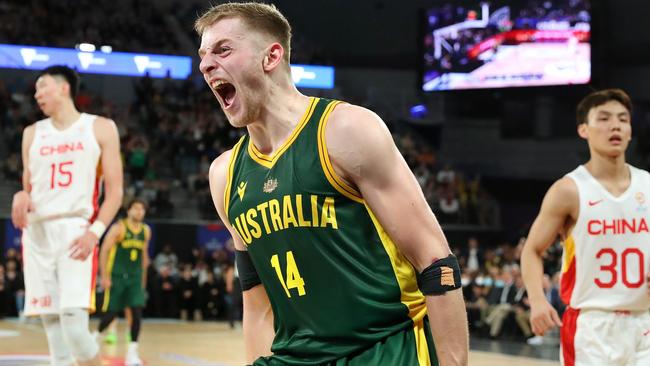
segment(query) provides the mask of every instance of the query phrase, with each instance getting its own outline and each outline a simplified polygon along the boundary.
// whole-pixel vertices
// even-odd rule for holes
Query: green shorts
[[[104,293],[104,299],[102,309],[103,312],[115,312],[120,311],[127,307],[144,307],[145,303],[145,295],[142,286],[142,279],[140,275],[130,276],[129,275],[113,274],[112,276],[110,289]]]
[[[351,355],[323,364],[311,363],[306,360],[286,361],[285,357],[270,356],[257,359],[252,366],[270,366],[303,365],[342,366],[381,366],[388,365],[411,366],[438,366],[438,361],[429,326],[429,321],[426,319],[412,328],[398,332],[388,337],[366,349]]]

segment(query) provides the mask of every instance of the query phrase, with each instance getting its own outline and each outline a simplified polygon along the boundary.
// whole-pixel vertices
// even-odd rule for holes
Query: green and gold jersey
[[[425,299],[416,284],[414,268],[398,250],[358,191],[346,183],[335,173],[329,158],[324,133],[329,115],[339,102],[311,97],[308,109],[285,144],[270,157],[259,152],[246,134],[235,146],[229,163],[225,193],[225,211],[229,221],[243,240],[269,297],[274,314],[276,334],[272,348],[275,357],[290,364],[318,364],[341,358],[366,348],[397,332],[412,329],[416,323],[421,324],[426,313]],[[418,358],[426,365],[429,357],[424,340],[424,332],[421,326],[415,337],[423,343],[418,349]]]
[[[141,276],[142,270],[143,251],[147,238],[147,225],[143,223],[138,231],[136,231],[130,227],[126,219],[122,219],[119,224],[123,226],[123,234],[111,249],[109,255],[107,267],[107,271],[114,276],[121,276],[125,275],[134,276]]]

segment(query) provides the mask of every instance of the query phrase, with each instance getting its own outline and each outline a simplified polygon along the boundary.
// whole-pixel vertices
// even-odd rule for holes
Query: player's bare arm
[[[145,239],[142,251],[142,262],[141,260],[142,266],[142,288],[146,290],[147,276],[147,270],[149,266],[150,262],[149,251],[149,244],[151,237],[151,229],[148,224],[143,224],[145,232]]]
[[[104,177],[104,199],[100,207],[95,226],[105,228],[111,223],[122,203],[123,189],[123,177],[122,164],[120,154],[120,144],[118,132],[115,123],[111,120],[101,117],[97,117],[94,126],[94,131],[96,138],[101,150],[101,171]],[[93,230],[92,225],[87,232],[75,241],[71,247],[71,257],[74,259],[83,260],[89,256],[93,251],[101,236],[101,230]]]
[[[17,228],[24,229],[27,225],[27,214],[35,209],[31,201],[30,194],[31,189],[30,184],[29,157],[29,150],[34,138],[35,129],[35,125],[32,124],[24,129],[22,140],[22,158],[23,166],[22,181],[23,189],[15,194],[14,193],[12,205],[12,223]]]
[[[251,363],[259,357],[271,355],[271,346],[274,337],[273,314],[267,293],[262,285],[258,285],[243,291],[243,329],[247,363]],[[211,193],[215,207],[221,220],[224,224],[233,238],[235,249],[239,251],[245,251],[246,247],[240,237],[232,227],[227,219],[224,203],[224,194],[226,183],[226,173],[232,150],[228,150],[221,155],[210,165],[209,178]]]
[[[328,152],[337,173],[352,185],[357,187],[366,202],[397,246],[419,273],[439,259],[446,258],[451,253],[441,228],[426,201],[418,183],[394,143],[391,134],[381,119],[373,112],[357,106],[344,104],[338,106],[332,113],[326,129],[326,141]],[[468,330],[464,303],[460,288],[437,296],[427,296],[427,306],[431,328],[440,365],[468,365]]]
[[[577,187],[570,178],[566,177],[554,183],[545,196],[539,213],[532,226],[521,255],[522,273],[527,290],[531,308],[531,319],[532,331],[538,335],[542,335],[551,328],[562,324],[557,312],[546,299],[542,286],[543,264],[542,256],[559,235],[565,239],[577,218],[579,207]]]
[[[99,260],[100,262],[100,274],[102,287],[106,290],[111,287],[111,276],[108,272],[107,266],[109,254],[111,250],[116,244],[120,238],[124,236],[125,227],[121,222],[117,222],[111,226],[109,230],[105,236],[101,247]]]

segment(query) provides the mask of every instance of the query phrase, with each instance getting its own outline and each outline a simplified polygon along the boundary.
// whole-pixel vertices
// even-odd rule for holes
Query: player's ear
[[[582,123],[577,126],[577,131],[579,136],[584,139],[587,140],[588,138],[587,123]]]
[[[284,54],[284,48],[278,42],[274,42],[266,49],[265,54],[263,61],[263,67],[265,71],[270,71],[274,69],[283,62]]]
[[[66,82],[63,82],[59,83],[62,94],[70,96],[72,98],[70,91],[70,85]]]

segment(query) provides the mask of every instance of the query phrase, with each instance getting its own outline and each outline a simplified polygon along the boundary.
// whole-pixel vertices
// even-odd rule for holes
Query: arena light
[[[192,58],[187,56],[178,56],[116,52],[111,53],[82,51],[79,44],[77,49],[72,49],[0,44],[0,68],[40,70],[52,65],[66,65],[82,73],[87,73],[132,76],[141,76],[148,75],[153,78],[161,78],[170,77],[176,79],[185,79],[192,73]],[[89,50],[85,45],[84,49]]]
[[[81,43],[77,45],[77,49],[84,52],[94,52],[96,49],[95,45],[88,43]]]
[[[100,47],[100,51],[104,53],[111,53],[112,51],[112,47],[109,45],[103,45]]]
[[[334,86],[334,74],[335,70],[334,67],[326,66],[292,64],[291,67],[292,78],[294,83],[297,87],[324,89],[332,89]]]
[[[410,108],[410,113],[411,117],[416,118],[423,118],[427,116],[428,112],[427,107],[423,104],[418,104],[420,105],[415,105]]]

